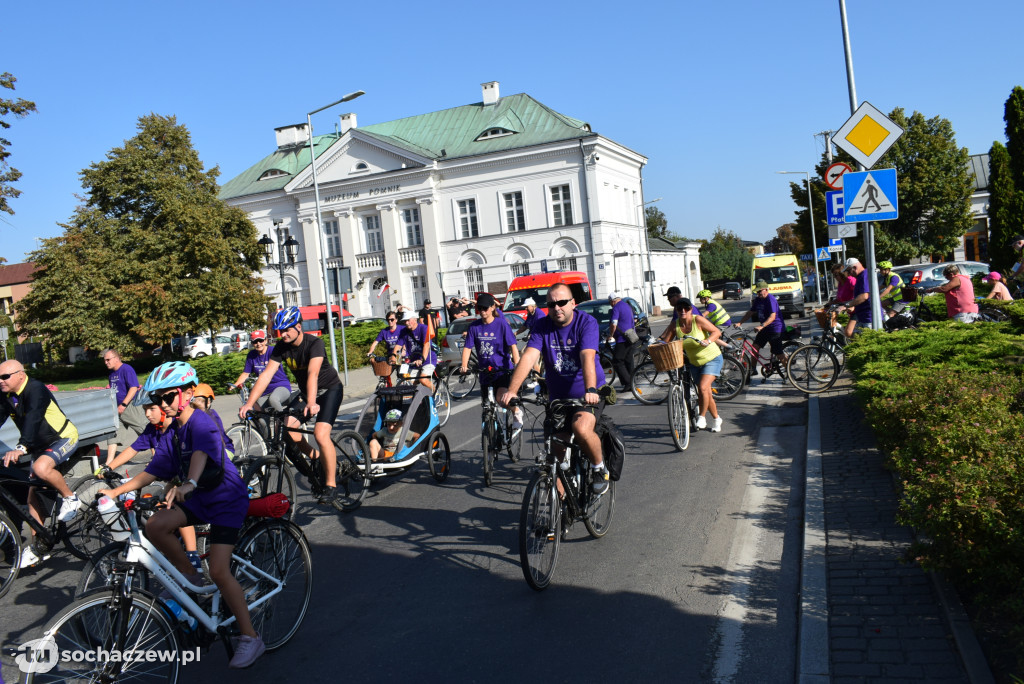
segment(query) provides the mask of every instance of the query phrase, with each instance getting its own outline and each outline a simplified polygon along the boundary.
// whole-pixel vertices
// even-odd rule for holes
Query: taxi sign
[[[832,138],[832,142],[849,154],[866,168],[870,169],[904,133],[903,129],[868,102],[863,102]]]

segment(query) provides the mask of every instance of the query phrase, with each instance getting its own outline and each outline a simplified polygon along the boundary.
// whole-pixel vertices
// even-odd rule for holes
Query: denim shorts
[[[696,366],[688,362],[686,366],[693,380],[698,381],[704,375],[710,375],[716,377],[720,376],[724,363],[724,358],[721,353],[713,359],[709,361],[703,366]]]
[[[60,438],[35,455],[36,458],[46,456],[53,460],[55,466],[58,466],[67,461],[74,452],[78,442],[77,438],[75,439]]]

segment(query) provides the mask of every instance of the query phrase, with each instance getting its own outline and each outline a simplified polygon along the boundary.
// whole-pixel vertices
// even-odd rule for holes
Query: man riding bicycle
[[[889,317],[895,314],[894,307],[897,304],[904,301],[903,292],[904,283],[898,273],[892,273],[893,265],[891,261],[880,261],[878,264],[882,277],[882,281],[885,286],[880,295],[880,299],[883,307]]]
[[[609,488],[609,477],[603,461],[600,440],[595,431],[596,423],[595,407],[601,402],[597,386],[604,383],[603,372],[598,365],[597,352],[600,339],[600,331],[598,321],[584,311],[575,312],[575,302],[569,286],[558,282],[547,293],[548,316],[538,321],[511,378],[507,391],[500,404],[506,408],[538,360],[543,355],[548,392],[551,399],[581,399],[586,405],[575,410],[571,417],[571,429],[592,467],[592,492],[601,495]]]
[[[21,456],[28,455],[31,460],[31,483],[42,481],[57,490],[63,499],[58,515],[58,521],[68,522],[77,515],[81,502],[68,486],[63,475],[57,467],[68,460],[74,452],[78,442],[78,431],[62,412],[51,393],[41,381],[28,377],[22,364],[14,359],[0,363],[0,427],[9,417],[13,419],[20,432],[21,439],[16,448],[5,453],[2,464],[5,468],[18,461]],[[47,512],[36,494],[37,486],[29,486],[27,500],[31,516],[42,525]],[[19,567],[24,568],[40,563],[49,556],[31,545],[24,546]]]
[[[753,301],[751,307],[734,326],[738,328],[756,313],[760,325],[755,328],[757,332],[753,345],[757,354],[768,343],[771,351],[781,366],[785,367],[786,359],[782,351],[782,334],[784,327],[777,299],[769,291],[769,287],[766,281],[760,280],[754,285],[758,295]]]
[[[408,358],[411,365],[420,368],[419,382],[433,390],[431,376],[437,364],[437,356],[429,339],[429,329],[427,323],[420,323],[416,313],[408,310],[403,316],[404,327],[401,331],[396,347],[391,351],[395,355],[403,355]]]
[[[472,351],[476,350],[482,401],[486,403],[489,387],[494,387],[496,400],[500,403],[504,400],[508,390],[511,371],[520,360],[520,356],[510,324],[502,317],[496,316],[496,301],[490,293],[480,293],[476,300],[476,310],[480,317],[469,326],[465,343],[462,353],[460,372],[464,374],[468,372],[468,365]],[[513,430],[522,429],[522,408],[516,407],[513,413]]]
[[[314,438],[319,448],[319,456],[299,433],[288,431],[288,436],[307,457],[323,459],[326,487],[318,502],[329,506],[336,495],[336,451],[331,438],[331,430],[343,400],[343,387],[337,371],[327,361],[325,346],[321,338],[303,333],[301,325],[301,316],[297,307],[291,306],[277,312],[272,328],[280,332],[281,343],[276,345],[266,367],[260,374],[246,402],[239,410],[239,416],[244,419],[268,386],[281,365],[286,365],[292,370],[299,388],[288,403],[304,409],[304,416],[315,416]],[[290,416],[285,425],[296,429],[300,424],[296,418]]]

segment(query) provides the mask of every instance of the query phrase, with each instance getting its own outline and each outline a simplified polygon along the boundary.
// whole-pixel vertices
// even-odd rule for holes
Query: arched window
[[[357,163],[352,167],[352,173],[357,173],[369,171],[369,167],[367,163],[361,161]]]
[[[486,130],[477,136],[476,141],[481,141],[494,138],[507,136],[515,134],[514,132],[504,128],[494,127]]]
[[[279,169],[274,168],[266,170],[262,173],[258,180],[265,180],[283,176],[290,175],[288,173]]]

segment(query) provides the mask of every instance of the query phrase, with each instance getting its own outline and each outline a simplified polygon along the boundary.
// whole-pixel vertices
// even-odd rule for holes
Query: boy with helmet
[[[328,363],[324,341],[319,337],[302,332],[300,312],[296,306],[290,306],[277,312],[272,328],[280,333],[281,342],[276,345],[266,367],[260,374],[246,402],[239,410],[239,416],[243,419],[266,389],[281,365],[285,365],[294,373],[299,389],[289,402],[299,408],[304,407],[305,417],[315,416],[314,437],[319,449],[319,457],[323,459],[326,487],[319,500],[321,504],[332,505],[336,496],[336,451],[331,438],[331,430],[343,400],[343,387],[337,371]],[[289,436],[308,457],[316,458],[313,448],[299,433],[288,432]],[[290,416],[286,424],[290,427],[299,427],[299,420]]]
[[[101,494],[113,497],[145,487],[158,479],[176,480],[182,484],[171,485],[166,495],[167,509],[157,511],[146,523],[146,536],[193,586],[202,586],[202,575],[195,572],[177,536],[178,528],[204,523],[210,523],[210,550],[208,558],[211,577],[219,589],[241,632],[230,667],[248,667],[264,652],[265,646],[253,627],[242,588],[231,572],[231,554],[248,510],[248,492],[234,465],[226,454],[220,432],[212,418],[190,406],[197,380],[196,371],[185,362],[169,362],[157,367],[142,388],[173,420],[170,430],[172,442],[170,454],[156,454],[144,471],[113,490],[102,490]],[[198,484],[201,479],[206,480],[202,489]]]
[[[713,300],[711,291],[707,289],[702,289],[697,295],[703,308],[702,314],[711,323],[720,328],[727,327],[732,324],[731,317],[722,305]]]
[[[223,435],[225,442],[225,446],[229,451],[233,451],[233,444],[227,435],[219,415],[212,407],[213,402],[215,398],[215,394],[211,386],[206,383],[199,383],[195,389],[192,402],[192,407],[203,411],[212,418],[217,425]],[[233,459],[233,453],[229,455]]]
[[[878,262],[878,266],[881,272],[884,288],[880,294],[881,303],[887,314],[890,318],[895,313],[893,310],[894,305],[903,301],[903,294],[902,290],[904,283],[899,275],[891,272],[893,266],[892,262],[887,260]]]
[[[392,459],[400,448],[400,443],[402,424],[402,411],[397,409],[391,409],[385,415],[383,428],[373,433],[368,445],[372,461]],[[406,443],[410,444],[420,437],[420,433],[410,431],[406,437]]]
[[[265,369],[274,351],[274,346],[268,344],[267,335],[265,331],[261,329],[254,331],[251,335],[250,340],[253,347],[247,354],[243,371],[232,385],[240,389],[247,378],[254,372],[259,376]],[[262,398],[261,406],[269,405],[278,410],[282,410],[287,402],[292,392],[290,382],[283,368],[279,367],[271,379],[265,391],[267,396],[257,395],[257,399]]]

